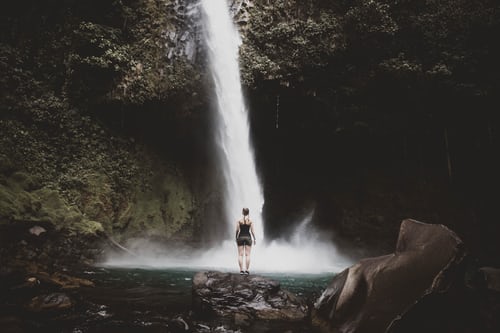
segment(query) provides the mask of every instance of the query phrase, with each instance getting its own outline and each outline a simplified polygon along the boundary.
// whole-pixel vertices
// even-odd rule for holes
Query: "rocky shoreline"
[[[2,295],[0,303],[0,322],[3,330],[7,332],[29,332],[45,326],[43,322],[49,322],[74,308],[78,298],[78,289],[83,288],[90,288],[94,286],[93,282],[87,279],[73,276],[73,272],[92,265],[94,259],[99,253],[100,249],[92,244],[97,244],[99,236],[76,237],[56,231],[48,224],[17,224],[0,226],[0,294]]]
[[[122,292],[150,293],[156,302],[142,304],[143,310],[132,323],[111,318],[106,305],[91,301],[87,295],[100,292],[98,282],[85,272],[95,270],[94,261],[109,246],[103,234],[90,237],[75,237],[45,229],[40,225],[22,228],[17,225],[14,229],[2,226],[0,255],[0,323],[3,332],[31,332],[49,330],[55,332],[136,332],[273,332],[385,332],[389,333],[410,332],[497,332],[500,326],[500,270],[489,267],[476,268],[463,243],[454,232],[441,225],[431,225],[405,219],[402,224],[395,252],[385,256],[364,259],[336,276],[314,304],[282,288],[279,282],[257,275],[243,276],[236,274],[212,271],[197,272],[192,278],[192,299],[188,309],[171,304],[174,310],[167,313],[163,299],[158,294],[176,293],[170,290],[154,289],[144,291],[132,289]],[[128,300],[131,307],[136,306],[132,297]],[[147,316],[148,320],[141,320],[140,316]]]
[[[281,288],[279,282],[256,275],[247,276],[213,271],[199,272],[193,277],[193,311],[202,317],[209,319],[217,318],[227,325],[252,331],[286,330],[293,325],[297,331],[306,330],[309,317],[309,312],[305,300]]]

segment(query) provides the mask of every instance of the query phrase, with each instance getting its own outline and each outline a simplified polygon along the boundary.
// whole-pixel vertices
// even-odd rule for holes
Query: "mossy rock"
[[[52,223],[58,229],[65,229],[74,234],[91,234],[99,231],[103,231],[103,227],[101,223],[91,220],[82,213],[79,208],[74,205],[69,205],[63,197],[55,190],[43,188],[43,189],[36,191],[35,194],[41,202],[41,210],[40,214],[42,219]]]
[[[75,206],[69,205],[67,201],[62,197],[58,191],[47,187],[43,187],[37,190],[32,191],[28,191],[34,184],[33,179],[30,175],[22,172],[17,172],[7,179],[6,184],[0,184],[0,223],[14,223],[41,222],[49,224],[58,230],[65,229],[75,233],[90,234],[103,230],[102,225],[99,223],[89,219]]]
[[[22,200],[21,195],[16,195],[15,191],[13,191],[7,186],[0,184],[0,223],[5,223],[10,220],[18,218],[20,214],[17,202],[18,200]]]
[[[107,175],[98,173],[87,174],[84,180],[85,188],[79,193],[80,197],[79,207],[85,216],[92,220],[101,221],[104,228],[109,232],[112,224],[112,223],[115,218],[116,213],[113,207],[112,199],[115,195],[111,185],[112,183]]]
[[[130,204],[122,212],[122,213],[113,225],[114,231],[121,234],[121,238],[136,237],[143,237],[156,236],[170,238],[176,237],[186,239],[192,237],[193,221],[192,212],[195,207],[195,200],[192,192],[185,178],[178,173],[165,172],[160,173],[151,180],[153,186],[151,190],[144,192],[138,189],[135,193],[134,197]]]

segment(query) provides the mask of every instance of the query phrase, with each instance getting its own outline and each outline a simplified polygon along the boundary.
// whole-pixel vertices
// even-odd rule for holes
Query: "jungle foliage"
[[[2,91],[10,91],[14,82],[6,81],[20,79],[23,73],[29,77],[22,78],[23,85],[34,84],[34,80],[40,81],[54,89],[56,95],[81,108],[88,108],[104,102],[116,101],[127,104],[140,104],[148,100],[164,100],[184,91],[191,90],[196,85],[193,64],[182,60],[174,64],[166,60],[165,39],[165,32],[172,19],[166,13],[166,5],[170,1],[138,0],[122,1],[118,0],[92,1],[59,0],[43,1],[22,0],[15,2],[4,2],[1,6],[2,19],[1,48],[2,69],[5,74],[2,78]]]
[[[497,43],[500,32],[500,5],[494,0],[254,0],[248,10],[251,18],[242,27],[241,68],[250,106],[255,149],[264,179],[266,195],[275,212],[284,212],[298,196],[310,196],[329,213],[319,219],[333,223],[351,237],[390,239],[390,232],[382,236],[381,229],[395,231],[400,219],[410,216],[441,224],[457,219],[478,221],[480,237],[498,234],[498,229],[487,222],[495,216],[493,193],[500,184],[498,174],[500,69]],[[94,171],[104,174],[115,198],[103,205],[119,212],[129,200],[119,194],[147,186],[153,162],[140,160],[144,151],[129,137],[140,132],[163,151],[177,149],[187,155],[199,155],[208,160],[206,145],[208,115],[207,98],[200,93],[207,82],[205,63],[167,55],[169,39],[187,26],[172,8],[190,1],[156,0],[19,0],[0,3],[0,127],[2,131],[0,161],[10,178],[21,166],[44,186],[55,185],[68,202],[77,201],[82,185],[78,181]],[[286,225],[290,216],[275,216],[270,212],[268,218],[277,225]],[[180,144],[180,137],[195,137],[187,147]],[[164,210],[165,202],[158,202],[156,211]],[[458,232],[470,230],[459,225]],[[207,165],[198,161],[191,166]]]
[[[413,216],[425,221],[444,223],[477,239],[500,232],[488,222],[495,217],[495,192],[500,183],[498,173],[499,130],[500,56],[497,45],[500,34],[500,4],[491,0],[358,0],[354,1],[294,0],[257,0],[246,33],[242,56],[243,76],[251,91],[258,148],[266,171],[267,197],[275,198],[274,204],[289,208],[290,191],[309,192],[308,196],[323,198],[323,218],[346,232],[359,235],[360,230],[366,231],[362,239],[370,239],[393,222],[392,231],[402,217]],[[271,214],[270,220],[280,220],[281,216]],[[477,221],[478,229],[472,228],[471,220]]]
[[[57,0],[43,1],[21,0],[4,2],[0,6],[1,29],[0,36],[0,154],[0,223],[23,223],[30,222],[49,223],[76,233],[103,231],[120,234],[141,233],[141,223],[148,223],[152,233],[168,237],[185,233],[189,234],[193,224],[186,228],[185,223],[191,220],[191,206],[194,202],[191,191],[173,161],[160,161],[153,150],[140,143],[130,134],[108,125],[105,120],[118,114],[116,110],[137,107],[152,101],[160,102],[191,90],[187,85],[195,84],[192,64],[181,59],[175,66],[164,59],[164,31],[172,18],[165,15],[163,9],[169,1],[121,1],[117,0],[93,1]],[[123,118],[116,121],[123,126]]]

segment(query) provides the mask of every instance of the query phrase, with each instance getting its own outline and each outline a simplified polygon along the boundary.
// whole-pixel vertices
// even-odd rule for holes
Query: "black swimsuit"
[[[252,245],[252,241],[250,233],[250,228],[251,224],[239,223],[240,228],[240,232],[236,240],[237,241],[237,245],[240,246],[246,245],[250,246]]]

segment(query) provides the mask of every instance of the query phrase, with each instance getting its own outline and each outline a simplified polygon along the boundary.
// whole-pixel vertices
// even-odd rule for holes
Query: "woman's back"
[[[242,236],[250,236],[250,230],[251,224],[252,222],[248,220],[246,221],[241,221],[240,219],[239,224],[240,228],[240,232],[239,235]]]

